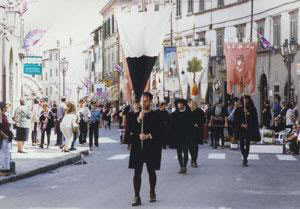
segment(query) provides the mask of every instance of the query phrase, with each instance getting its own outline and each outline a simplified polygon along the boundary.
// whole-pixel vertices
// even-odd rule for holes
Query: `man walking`
[[[171,120],[171,134],[170,147],[172,148],[176,148],[177,152],[177,157],[181,168],[180,169],[179,173],[182,174],[186,174],[187,172],[188,154],[188,148],[191,142],[192,130],[192,123],[190,110],[188,109],[186,100],[182,99],[179,99],[175,101],[176,110],[172,113]]]
[[[79,125],[80,130],[79,141],[80,144],[85,144],[86,142],[87,135],[88,131],[88,121],[91,116],[91,115],[90,111],[86,105],[84,100],[82,98],[79,103],[79,114],[80,118]]]
[[[167,140],[168,134],[168,128],[170,120],[170,117],[168,111],[166,109],[166,104],[167,103],[163,102],[160,104],[160,108],[156,111],[159,119],[160,121],[160,129],[162,133],[161,132],[161,137],[163,149],[165,149],[167,148],[167,144],[168,138]]]
[[[206,120],[205,115],[202,109],[198,108],[197,105],[194,100],[190,100],[189,105],[189,106],[191,110],[192,130],[192,133],[191,142],[189,146],[189,149],[191,156],[192,159],[191,166],[195,168],[198,167],[197,160],[198,156],[198,152],[199,148],[198,146],[199,144],[203,144],[203,128]]]
[[[143,102],[144,110],[140,112],[136,120],[130,120],[128,125],[130,136],[131,145],[131,149],[129,163],[129,168],[134,170],[134,175],[133,180],[135,196],[132,206],[137,206],[141,205],[140,191],[141,185],[141,178],[144,162],[146,165],[149,176],[150,188],[150,202],[156,202],[156,194],[155,190],[156,184],[156,170],[160,170],[161,162],[161,143],[159,137],[159,121],[155,112],[151,110],[151,103],[153,98],[152,94],[145,92],[143,95]]]

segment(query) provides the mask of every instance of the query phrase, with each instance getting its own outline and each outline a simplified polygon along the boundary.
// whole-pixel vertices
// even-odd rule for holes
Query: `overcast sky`
[[[100,10],[108,0],[30,0],[33,2],[29,4],[29,10],[25,13],[23,17],[25,21],[25,31],[27,32],[33,29],[48,29],[48,31],[41,41],[32,51],[36,55],[41,55],[42,50],[55,48],[57,39],[61,42],[60,46],[64,48],[61,53],[61,54],[69,60],[70,64],[69,71],[67,72],[67,76],[72,76],[72,79],[67,79],[71,88],[72,85],[73,93],[73,99],[76,94],[73,89],[80,84],[80,78],[82,78],[82,71],[84,66],[84,62],[82,54],[82,51],[88,47],[91,40],[90,33],[99,26],[100,26],[102,22],[100,14]],[[69,38],[72,38],[73,42],[72,46],[70,46]],[[81,44],[79,43],[85,42],[85,44]],[[75,86],[74,83],[78,83]]]

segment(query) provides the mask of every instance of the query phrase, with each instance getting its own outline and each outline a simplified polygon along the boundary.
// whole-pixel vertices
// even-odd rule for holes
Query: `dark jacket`
[[[184,112],[180,112],[179,109],[172,113],[171,117],[170,132],[170,137],[171,135],[169,142],[170,148],[186,147],[186,146],[190,145],[191,141],[192,132],[193,128],[193,124],[190,110],[187,108]]]
[[[154,111],[150,112],[145,114],[143,122],[144,132],[146,134],[151,134],[152,139],[148,139],[143,142],[143,149],[141,146],[141,141],[139,135],[141,132],[141,123],[137,122],[138,113],[134,113],[130,115],[129,121],[128,128],[130,136],[130,140],[131,148],[129,160],[129,169],[133,169],[141,165],[141,163],[146,162],[152,168],[159,171],[161,164],[161,153],[162,149],[161,142],[159,136],[160,131],[159,126],[159,121],[157,115]]]
[[[206,121],[206,118],[203,110],[199,108],[196,108],[195,110],[191,112],[191,117],[193,130],[192,143],[199,144],[203,144],[203,127]]]
[[[234,116],[234,132],[237,139],[246,138],[252,141],[260,141],[261,137],[260,136],[258,120],[257,112],[255,107],[249,108],[247,109],[247,113],[248,111],[246,118],[248,127],[249,128],[245,129],[241,127],[245,122],[245,115],[244,108],[242,107],[240,107],[235,111]]]
[[[168,140],[168,130],[170,122],[170,116],[168,112],[169,111],[163,110],[165,111],[157,110],[156,113],[158,117],[159,121],[159,126],[161,131],[160,133],[160,137],[162,141],[162,142],[165,146]]]

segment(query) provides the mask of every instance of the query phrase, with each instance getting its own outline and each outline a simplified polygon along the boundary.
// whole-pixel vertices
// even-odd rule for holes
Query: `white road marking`
[[[259,155],[257,154],[249,154],[248,156],[248,160],[260,160]],[[242,158],[243,160],[243,157]]]
[[[115,155],[107,159],[108,160],[123,160],[129,157],[129,154],[117,154],[119,155]]]
[[[178,159],[177,156],[177,155],[173,158],[177,160]],[[191,159],[191,155],[189,153],[189,159]]]
[[[224,153],[211,153],[208,155],[208,159],[222,159],[222,160],[226,159],[226,154]]]
[[[99,143],[103,144],[110,143],[119,143],[119,142],[108,137],[100,137],[99,139]]]
[[[0,196],[0,199],[2,199],[6,198],[6,196]]]
[[[282,146],[280,145],[251,145],[250,148],[250,153],[256,153],[273,154],[281,154],[282,152]]]
[[[294,156],[290,155],[276,155],[277,158],[282,161],[297,161],[297,160]]]
[[[50,189],[55,189],[59,187],[56,185],[52,186],[51,185]]]

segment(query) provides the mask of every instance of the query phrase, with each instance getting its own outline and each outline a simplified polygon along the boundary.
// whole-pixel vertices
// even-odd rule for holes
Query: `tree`
[[[193,73],[193,83],[196,84],[195,77],[197,72],[201,72],[203,69],[202,65],[202,61],[197,58],[198,57],[193,57],[192,59],[188,61],[188,65],[187,72]]]

